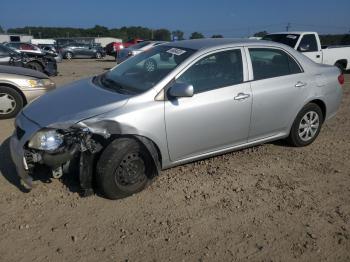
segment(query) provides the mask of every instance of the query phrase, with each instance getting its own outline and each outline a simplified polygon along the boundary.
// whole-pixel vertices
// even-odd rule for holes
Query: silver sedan
[[[41,97],[25,108],[16,120],[16,131],[11,140],[11,154],[23,183],[28,188],[32,188],[33,170],[36,165],[47,165],[52,171],[53,177],[60,177],[65,167],[75,162],[80,163],[79,178],[84,194],[93,194],[93,180],[105,196],[112,199],[129,196],[145,188],[153,177],[161,170],[185,163],[279,139],[287,139],[291,145],[300,147],[309,145],[316,139],[324,122],[336,114],[341,102],[344,77],[336,67],[319,65],[287,46],[277,43],[252,40],[212,39],[201,39],[162,44],[131,58],[102,75],[76,82]]]

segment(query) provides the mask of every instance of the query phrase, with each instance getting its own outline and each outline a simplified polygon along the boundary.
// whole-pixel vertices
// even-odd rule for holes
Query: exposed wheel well
[[[137,135],[133,135],[123,134],[122,135],[116,134],[118,135],[113,135],[106,140],[101,137],[100,137],[99,141],[103,146],[105,148],[113,141],[118,138],[124,138],[122,137],[130,138],[134,139],[142,143],[147,149],[151,155],[155,162],[156,167],[158,171],[160,171],[162,166],[162,156],[160,151],[157,145],[150,139],[146,137]],[[101,139],[103,140],[105,141],[101,141]]]
[[[335,65],[339,64],[342,65],[343,69],[345,70],[347,67],[348,61],[345,59],[341,59],[343,60],[339,60],[335,62]]]
[[[0,86],[5,86],[11,88],[15,90],[21,95],[23,102],[23,106],[24,106],[28,103],[26,98],[23,93],[19,88],[14,85],[13,85],[6,83],[0,83]]]
[[[327,118],[326,117],[326,113],[327,113],[326,109],[326,105],[325,104],[322,100],[316,99],[311,101],[308,103],[313,103],[319,106],[321,110],[323,115],[323,119]]]

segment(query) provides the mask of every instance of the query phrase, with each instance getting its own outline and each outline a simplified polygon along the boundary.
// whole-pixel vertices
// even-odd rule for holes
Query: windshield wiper
[[[102,75],[100,78],[100,81],[102,85],[108,88],[121,93],[132,94],[137,93],[127,88],[126,88],[121,85],[117,82],[112,79],[105,77],[107,76]]]

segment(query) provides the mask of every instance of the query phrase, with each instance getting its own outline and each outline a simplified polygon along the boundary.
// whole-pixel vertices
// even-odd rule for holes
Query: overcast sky
[[[32,26],[47,26],[92,27],[97,24],[112,28],[126,26],[139,25],[152,28],[167,28],[171,30],[179,29],[188,34],[196,30],[207,36],[215,34],[221,34],[227,37],[237,37],[250,35],[258,31],[265,30],[271,32],[285,30],[289,21],[291,30],[310,30],[322,33],[348,33],[350,29],[350,0],[290,0],[240,0],[236,1],[230,0],[177,0],[173,1],[161,0],[133,0],[129,1],[87,0],[60,0],[56,1],[40,0],[35,1],[21,0],[13,1],[2,1],[0,5],[0,25],[5,29],[17,27]]]

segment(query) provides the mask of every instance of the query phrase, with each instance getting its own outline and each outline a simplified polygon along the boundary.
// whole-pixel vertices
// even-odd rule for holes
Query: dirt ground
[[[77,194],[78,184],[71,179],[56,180],[44,182],[38,181],[35,188],[28,194],[20,190],[14,167],[9,155],[8,138],[13,130],[13,120],[0,121],[0,261],[194,261],[350,261],[350,75],[347,75],[342,105],[338,115],[325,124],[318,139],[312,145],[305,148],[292,148],[283,143],[277,142],[256,147],[163,171],[150,187],[138,194],[122,200],[112,201],[96,196],[82,198]],[[99,73],[115,65],[112,60],[89,60],[65,61],[59,65],[60,75],[53,78],[58,86],[80,78]]]

